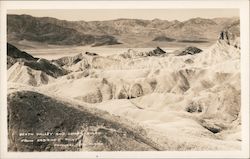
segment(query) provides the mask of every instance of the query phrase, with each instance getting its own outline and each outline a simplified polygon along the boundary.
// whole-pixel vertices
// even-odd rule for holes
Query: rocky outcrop
[[[79,54],[75,56],[68,56],[64,57],[54,60],[52,60],[53,63],[62,67],[65,66],[71,66],[76,64],[82,60],[86,58],[82,55],[84,54],[79,53],[81,54]]]
[[[152,40],[155,41],[168,42],[172,42],[177,40],[175,39],[164,36],[159,36],[157,37],[156,37]]]
[[[85,52],[86,55],[93,56],[98,56],[98,54],[97,53]]]
[[[167,53],[162,49],[159,47],[157,47],[157,48],[153,50],[148,52],[148,53],[145,54],[148,56],[159,56]]]
[[[31,86],[39,86],[47,84],[55,80],[55,78],[51,76],[40,70],[36,70],[29,67],[30,66],[23,65],[23,63],[21,62],[16,62],[8,71],[8,75],[7,77],[9,82],[19,83]]]
[[[135,51],[137,50],[130,49],[126,52],[123,52],[125,53],[119,55],[120,57],[125,58],[135,58],[140,57],[155,56],[159,56],[166,55],[166,52],[162,49],[159,47],[156,48],[156,49],[149,51],[141,52]]]
[[[13,58],[9,56],[7,56],[7,69],[8,69],[17,62],[17,59]]]
[[[120,99],[129,99],[128,95],[125,89],[123,87],[118,94],[117,98]]]
[[[135,98],[139,97],[143,95],[143,90],[141,85],[137,83],[133,85],[132,86],[130,90],[130,96],[131,98]]]
[[[45,59],[40,59],[36,61],[26,61],[21,63],[22,65],[27,66],[35,70],[39,70],[44,72],[49,75],[55,78],[59,77],[60,76],[66,75],[68,72],[64,69],[55,65],[49,61]]]
[[[236,48],[240,48],[240,38],[236,36],[236,35],[231,32],[227,30],[225,30],[221,32],[219,38],[218,42],[219,40],[219,42],[223,42],[227,44],[235,47]]]
[[[180,51],[178,52],[180,52],[177,56],[192,55],[197,54],[201,52],[202,52],[202,50],[196,47],[190,46],[188,47],[187,47],[184,49]]]
[[[113,45],[122,44],[121,42],[117,42],[119,41],[114,37],[107,35],[102,35],[104,36],[100,36],[96,37],[96,41],[95,39],[96,42],[91,46],[94,47],[108,45]]]
[[[219,43],[225,43],[229,45],[236,47],[234,48],[239,48],[240,50],[240,21],[237,21],[235,22],[230,25],[226,27],[220,32],[219,39],[218,38]]]

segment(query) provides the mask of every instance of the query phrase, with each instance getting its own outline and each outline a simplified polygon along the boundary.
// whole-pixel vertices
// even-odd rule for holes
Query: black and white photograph
[[[134,8],[86,9],[6,9],[6,51],[0,54],[5,54],[6,78],[6,105],[0,105],[6,107],[7,139],[7,152],[134,152],[175,151],[179,152],[188,151],[242,151],[245,140],[242,134],[242,98],[242,59],[242,32],[241,27],[242,23],[240,8],[148,8],[138,9]]]

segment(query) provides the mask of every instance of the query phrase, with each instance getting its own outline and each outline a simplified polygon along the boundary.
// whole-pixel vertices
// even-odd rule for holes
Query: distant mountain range
[[[176,20],[172,21],[156,19],[152,20],[130,19],[121,19],[102,21],[73,21],[59,20],[55,18],[47,17],[33,17],[29,15],[8,15],[7,21],[8,41],[15,44],[24,41],[38,42],[41,43],[59,45],[89,45],[96,46],[122,44],[144,43],[157,42],[187,42],[202,43],[210,41],[214,41],[218,38],[218,34],[225,28],[236,23],[239,23],[239,18],[235,17],[229,18],[216,18],[212,19],[194,18],[181,22]]]

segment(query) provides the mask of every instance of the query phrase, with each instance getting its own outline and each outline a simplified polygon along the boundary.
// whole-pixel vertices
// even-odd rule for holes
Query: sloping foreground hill
[[[128,151],[161,150],[162,148],[149,139],[145,131],[139,127],[133,126],[131,125],[136,125],[111,115],[103,111],[88,107],[78,103],[71,102],[69,103],[55,97],[46,95],[32,90],[18,90],[20,91],[13,90],[9,91],[8,98],[8,134],[9,142],[8,149],[11,151],[88,151],[117,151],[124,150]],[[42,142],[36,139],[49,139],[60,139],[60,141],[46,141]],[[38,136],[38,133],[47,133],[53,133],[53,135],[47,136]],[[34,133],[34,136],[20,136],[21,133]],[[69,134],[66,134],[70,132],[75,133],[75,137]],[[62,134],[57,136],[54,135],[58,133]],[[26,142],[29,140],[33,140],[33,142]],[[65,146],[66,144],[70,144],[70,146]],[[70,139],[75,139],[75,141],[69,140]],[[77,131],[80,134],[76,134]]]

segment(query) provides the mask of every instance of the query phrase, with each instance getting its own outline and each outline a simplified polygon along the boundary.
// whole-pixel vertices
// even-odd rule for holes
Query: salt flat
[[[120,54],[126,52],[126,51],[131,48],[114,48],[113,46],[112,48],[106,47],[100,47],[82,46],[76,46],[74,47],[70,46],[64,46],[66,47],[51,48],[41,49],[43,48],[29,49],[24,49],[24,51],[28,52],[32,55],[36,57],[43,58],[51,60],[51,59],[55,59],[66,56],[73,56],[81,53],[90,52],[96,53],[101,55],[102,56],[106,56],[114,54]],[[155,49],[153,48],[132,48],[133,49],[139,51],[149,51]],[[168,52],[171,52],[177,49],[176,47],[171,47],[173,48],[162,48]]]

